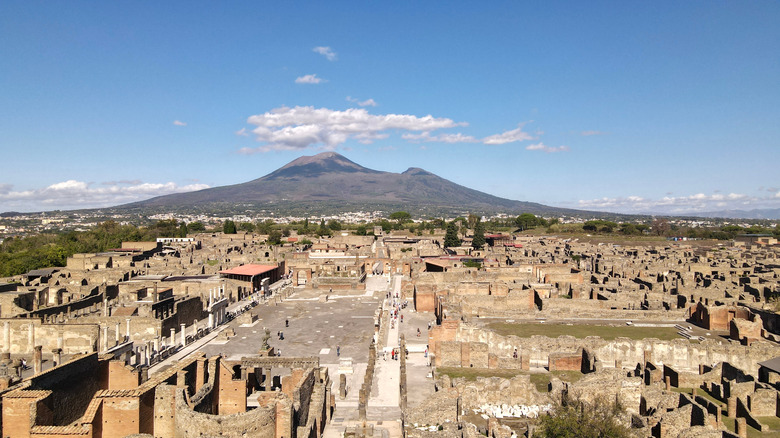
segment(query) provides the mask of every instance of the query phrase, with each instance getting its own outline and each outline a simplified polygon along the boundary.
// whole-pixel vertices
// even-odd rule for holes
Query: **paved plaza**
[[[376,316],[383,310],[391,311],[400,302],[393,299],[400,291],[401,277],[379,276],[368,277],[365,291],[331,291],[297,288],[285,298],[275,297],[247,311],[257,318],[252,324],[240,324],[238,320],[232,321],[206,337],[180,351],[172,360],[178,360],[196,351],[203,351],[207,356],[220,355],[232,360],[258,354],[267,327],[271,333],[269,344],[284,357],[318,357],[321,365],[328,368],[332,383],[332,393],[336,395],[336,408],[331,422],[326,428],[324,437],[340,437],[347,427],[358,425],[358,393],[366,371],[370,345],[375,335]],[[375,371],[367,407],[367,423],[373,424],[376,437],[402,437],[400,398],[400,360],[393,360],[389,352],[400,345],[400,335],[405,335],[408,350],[407,367],[408,406],[412,408],[435,391],[427,352],[428,324],[434,320],[433,314],[414,313],[411,302],[400,311],[397,318],[384,321],[384,339],[380,340]],[[347,375],[347,395],[343,400],[339,396],[339,374]],[[226,341],[218,335],[218,331],[233,329],[236,334]],[[162,364],[149,370],[152,374],[166,367]],[[277,375],[290,371],[276,368],[273,372]]]

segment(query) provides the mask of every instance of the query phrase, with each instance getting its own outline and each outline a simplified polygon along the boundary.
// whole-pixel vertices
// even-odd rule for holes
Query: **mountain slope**
[[[313,156],[301,157],[263,177],[244,183],[207,189],[200,191],[162,196],[123,206],[119,208],[176,207],[215,204],[268,204],[333,202],[345,206],[358,206],[363,205],[413,208],[446,208],[461,211],[467,210],[484,211],[524,211],[538,214],[564,212],[568,210],[532,203],[516,201],[498,197],[459,185],[419,168],[411,168],[402,173],[383,172],[363,167],[334,152],[326,152]]]

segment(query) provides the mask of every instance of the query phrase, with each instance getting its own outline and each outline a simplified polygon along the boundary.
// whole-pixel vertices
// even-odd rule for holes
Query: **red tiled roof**
[[[249,264],[226,270],[219,271],[220,274],[226,274],[241,275],[252,276],[261,274],[277,269],[277,265],[266,265],[252,264]]]

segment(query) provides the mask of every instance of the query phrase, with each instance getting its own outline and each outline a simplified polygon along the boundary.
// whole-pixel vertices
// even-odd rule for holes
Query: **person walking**
[[[337,345],[336,351],[337,353],[337,357],[340,357],[340,345]]]

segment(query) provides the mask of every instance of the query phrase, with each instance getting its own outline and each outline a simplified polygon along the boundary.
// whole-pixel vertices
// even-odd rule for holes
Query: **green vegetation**
[[[588,336],[597,336],[607,340],[613,340],[619,337],[634,339],[656,338],[662,340],[670,340],[679,338],[675,329],[671,327],[651,327],[617,326],[579,325],[528,323],[511,323],[497,322],[489,324],[489,328],[501,335],[506,336],[512,335],[520,337],[529,337],[537,335],[545,336],[554,338],[563,335],[573,336],[577,338],[584,338]]]
[[[538,226],[547,226],[548,224],[546,220],[542,217],[538,217],[530,213],[523,213],[516,218],[515,221],[516,226],[521,230],[525,230],[534,228]]]
[[[588,403],[575,399],[564,399],[561,405],[555,408],[552,414],[540,417],[538,433],[541,437],[558,438],[578,437],[583,438],[619,438],[632,436],[630,429],[619,422],[618,418],[622,411],[622,407],[616,403],[598,399],[593,403]]]
[[[411,220],[411,216],[408,212],[404,211],[398,211],[389,215],[389,219],[397,221],[397,222],[402,224],[407,222]]]
[[[444,247],[455,247],[460,246],[461,242],[460,238],[458,236],[458,229],[457,225],[455,221],[448,223],[445,236]]]
[[[226,220],[223,225],[223,233],[226,234],[236,234],[237,232],[236,224],[231,220]]]
[[[43,234],[21,238],[7,238],[0,246],[0,277],[12,276],[22,274],[34,269],[65,266],[68,257],[76,253],[94,253],[116,248],[120,248],[123,241],[153,241],[159,237],[185,237],[184,227],[175,220],[161,220],[148,227],[138,227],[131,225],[121,225],[114,221],[107,221],[100,224],[91,230],[82,232],[74,231],[58,234]]]
[[[468,260],[463,263],[463,267],[480,269],[482,268],[482,264],[476,261],[472,260]]]
[[[218,264],[220,262],[217,260],[207,260],[206,263],[210,266],[214,266]]]
[[[277,230],[273,230],[268,234],[268,238],[267,242],[271,245],[277,245],[282,243],[282,233]]]
[[[479,250],[483,248],[486,243],[485,236],[485,228],[481,221],[477,219],[474,225],[474,235],[472,241],[472,247]]]

